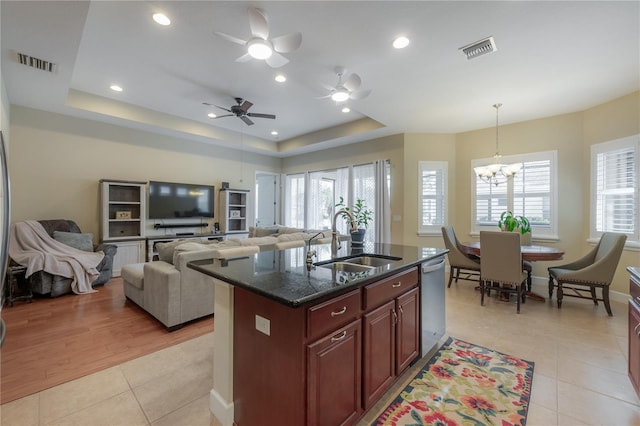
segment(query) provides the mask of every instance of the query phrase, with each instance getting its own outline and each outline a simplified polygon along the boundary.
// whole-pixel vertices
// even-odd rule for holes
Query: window
[[[376,202],[376,190],[375,163],[364,164],[334,169],[287,175],[285,180],[284,225],[306,229],[331,229],[336,204],[341,196],[344,201],[350,208],[354,204],[356,199],[362,198],[369,209],[375,210]],[[376,214],[369,224],[365,236],[365,241],[371,242],[376,241]],[[348,233],[348,228],[344,220],[338,219],[336,225],[339,232],[344,234]],[[383,181],[388,185],[390,181],[390,166],[387,161],[386,169],[386,177]]]
[[[640,165],[640,144],[637,134],[636,136],[624,138],[609,142],[593,145],[591,149],[591,238],[599,238],[604,231],[623,233],[628,236],[628,242],[635,243],[640,242],[639,203],[638,163]]]
[[[448,176],[448,162],[418,161],[418,180],[419,195],[418,218],[418,235],[432,235],[436,234],[441,235],[441,227],[447,224],[448,202],[447,184]]]
[[[521,215],[526,217],[530,220],[534,237],[539,238],[557,238],[557,158],[556,150],[543,152],[502,157],[502,162],[507,164],[521,162],[523,166],[522,170],[505,184],[492,185],[482,181],[476,176],[472,174],[473,184],[473,229],[475,233],[485,229],[494,230],[497,226],[498,222],[503,211],[510,210],[516,215]],[[493,159],[472,160],[472,167],[490,164]]]

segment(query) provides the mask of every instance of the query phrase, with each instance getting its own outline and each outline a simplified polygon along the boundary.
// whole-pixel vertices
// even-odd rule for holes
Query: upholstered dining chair
[[[450,287],[454,278],[456,283],[460,279],[479,282],[480,263],[477,257],[467,255],[461,250],[459,242],[452,226],[443,226],[441,229],[446,248],[450,251],[447,254],[450,266],[450,270],[448,287]],[[460,275],[462,271],[463,276]]]
[[[557,307],[561,308],[564,296],[588,299],[593,300],[594,304],[598,306],[598,301],[603,301],[608,315],[612,316],[609,298],[609,287],[613,279],[626,239],[626,235],[617,233],[604,232],[598,243],[588,254],[573,262],[548,268],[549,274],[549,298],[552,297],[554,288],[557,288]],[[601,289],[602,297],[598,298],[596,294],[597,287]],[[574,293],[565,294],[565,290],[570,290]]]
[[[520,305],[526,301],[526,295],[525,290],[527,278],[527,273],[523,271],[522,264],[521,246],[520,235],[512,232],[502,232],[480,231],[480,244],[482,248],[480,260],[481,265],[480,276],[481,306],[483,305],[485,292],[490,296],[491,286],[496,285],[503,285],[495,290],[500,293],[515,293],[517,297],[517,313],[520,313]]]

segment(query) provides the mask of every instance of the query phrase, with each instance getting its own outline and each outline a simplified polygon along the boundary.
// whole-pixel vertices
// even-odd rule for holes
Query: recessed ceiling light
[[[154,13],[152,16],[153,20],[160,25],[165,26],[167,26],[171,24],[170,20],[167,16],[162,13]]]
[[[274,130],[274,131],[271,132],[271,135],[276,136],[278,135],[278,132]]]
[[[281,74],[280,74],[275,77],[275,81],[281,83],[286,82],[286,80],[287,80],[285,76]]]
[[[210,118],[215,118],[217,117],[216,114],[211,112],[212,113],[208,113],[207,116]]]
[[[344,113],[347,113],[351,111],[349,107],[345,107],[340,110]]]
[[[123,88],[121,86],[114,84],[110,86],[110,89],[117,92],[122,92],[123,90]]]
[[[409,39],[403,36],[400,36],[393,41],[393,47],[397,49],[401,49],[404,48],[409,45]]]

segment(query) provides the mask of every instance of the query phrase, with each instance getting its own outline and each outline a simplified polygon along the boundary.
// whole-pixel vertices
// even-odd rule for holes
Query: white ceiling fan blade
[[[214,32],[214,34],[228,41],[241,45],[246,45],[247,41],[238,38],[221,32]]]
[[[275,51],[282,53],[287,53],[292,52],[296,50],[300,47],[302,40],[302,36],[300,32],[295,32],[297,33],[293,33],[273,38],[271,41]]]
[[[290,61],[282,55],[274,51],[270,57],[265,59],[265,61],[270,67],[274,68],[278,68],[288,63]]]
[[[253,58],[251,56],[249,53],[247,53],[236,59],[236,62],[246,62]]]
[[[358,89],[361,84],[361,80],[358,74],[354,73],[347,78],[343,84],[343,85],[346,89],[350,91],[354,91]]]
[[[263,11],[259,9],[252,7],[248,9],[249,14],[250,26],[251,32],[254,37],[258,37],[264,39],[264,40],[268,39],[269,31],[269,27],[267,18]]]
[[[366,98],[371,92],[370,88],[366,90],[362,90],[353,92],[350,93],[350,98],[354,100],[357,100]]]

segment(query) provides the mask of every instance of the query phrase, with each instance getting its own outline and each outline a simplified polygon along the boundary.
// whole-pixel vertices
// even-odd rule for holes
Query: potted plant
[[[351,233],[352,242],[358,244],[362,244],[369,222],[373,220],[373,211],[367,208],[364,199],[357,199],[354,205],[351,209],[345,205],[344,198],[340,195],[339,201],[336,205],[336,208],[345,210],[350,212],[353,216],[355,224],[359,231]],[[346,214],[341,215],[348,225],[351,226],[351,218]]]
[[[502,231],[515,232],[519,232],[522,236],[526,236],[527,238],[522,240],[530,243],[530,239],[531,229],[530,221],[524,216],[518,216],[514,215],[511,211],[503,211],[498,222],[498,226]]]

